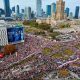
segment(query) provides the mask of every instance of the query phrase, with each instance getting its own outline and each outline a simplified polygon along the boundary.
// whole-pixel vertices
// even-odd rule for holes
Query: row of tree
[[[30,25],[30,27],[33,27],[44,30],[50,30],[51,29],[51,25],[44,23],[39,24],[34,20],[30,21],[26,21],[26,19],[23,23],[23,25]]]

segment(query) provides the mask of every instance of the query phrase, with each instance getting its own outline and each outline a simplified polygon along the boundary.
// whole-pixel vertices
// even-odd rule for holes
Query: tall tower
[[[27,19],[30,20],[31,18],[31,7],[28,7],[27,10]]]
[[[64,19],[64,14],[65,2],[63,0],[59,0],[58,2],[57,0],[56,11],[56,18],[57,20],[61,20]]]
[[[41,17],[42,15],[42,7],[41,9],[42,5],[42,1],[40,0],[36,0],[36,13],[37,17]]]
[[[71,10],[67,7],[65,11],[65,13],[67,14],[67,18],[69,15],[69,11]]]
[[[78,19],[79,17],[79,6],[76,6],[75,14],[75,18]]]
[[[51,5],[51,15],[54,13],[56,13],[56,5],[57,4],[53,3]]]
[[[17,15],[20,13],[20,9],[18,4],[16,8],[17,10],[16,9]]]
[[[5,13],[5,17],[10,17],[11,14],[10,9],[10,4],[9,0],[4,0],[4,5]]]
[[[47,5],[47,12],[46,10],[47,17],[50,16],[51,16],[51,5]]]

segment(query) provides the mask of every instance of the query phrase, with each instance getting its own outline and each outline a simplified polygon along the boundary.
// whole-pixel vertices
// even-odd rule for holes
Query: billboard
[[[22,27],[12,27],[7,29],[8,42],[9,43],[14,43],[23,42],[24,40],[24,28]]]

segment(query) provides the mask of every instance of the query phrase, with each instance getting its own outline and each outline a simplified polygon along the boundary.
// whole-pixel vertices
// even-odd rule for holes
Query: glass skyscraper
[[[27,19],[30,20],[31,18],[31,7],[28,7],[27,10]]]
[[[16,12],[15,11],[15,7],[16,6],[12,7],[12,11]]]
[[[47,5],[47,11],[46,12],[47,16],[51,16],[51,5]]]
[[[18,4],[17,7],[17,15],[20,13],[20,9]]]
[[[40,0],[36,0],[36,15],[37,17],[41,17],[42,15],[42,1]]]
[[[54,13],[56,13],[56,5],[57,4],[53,3],[51,5],[51,15]]]
[[[4,0],[4,5],[5,13],[5,17],[10,17],[11,15],[10,7],[10,3],[9,0]]]
[[[69,8],[66,8],[65,13],[66,13],[68,18],[69,15],[69,10],[70,12]]]
[[[78,19],[79,15],[79,6],[76,6],[75,14],[75,18]]]

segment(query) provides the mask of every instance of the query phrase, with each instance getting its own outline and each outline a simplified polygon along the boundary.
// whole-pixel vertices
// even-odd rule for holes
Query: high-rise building
[[[75,18],[78,19],[79,15],[79,6],[76,6],[75,14]]]
[[[27,10],[27,19],[30,20],[31,18],[31,7],[28,7]]]
[[[24,16],[26,17],[23,17],[27,20],[30,20],[31,18],[31,7],[25,7]]]
[[[47,5],[47,11],[46,12],[47,16],[51,16],[51,5]]]
[[[69,15],[69,11],[70,11],[68,7],[67,7],[65,11],[65,13],[67,14],[67,18]]]
[[[21,9],[21,13],[24,13],[24,9]]]
[[[12,7],[12,11],[15,12],[15,7],[16,6]]]
[[[20,12],[20,10],[19,5],[17,5],[16,10],[17,16]]]
[[[4,5],[5,13],[5,17],[10,17],[11,15],[10,8],[10,4],[9,0],[4,0]]]
[[[40,0],[36,0],[36,14],[37,18],[40,17],[42,17],[42,1]]]
[[[51,5],[51,15],[54,13],[56,13],[56,5],[57,4],[53,3]]]
[[[63,0],[59,0],[58,2],[57,0],[56,9],[56,18],[57,20],[61,20],[64,19],[64,14],[65,2]]]
[[[34,19],[35,18],[35,14],[33,10],[31,13],[31,18]]]
[[[74,13],[70,12],[69,17],[71,19],[73,19],[73,14]]]
[[[5,13],[5,12],[1,7],[0,9],[0,15],[4,15]]]

